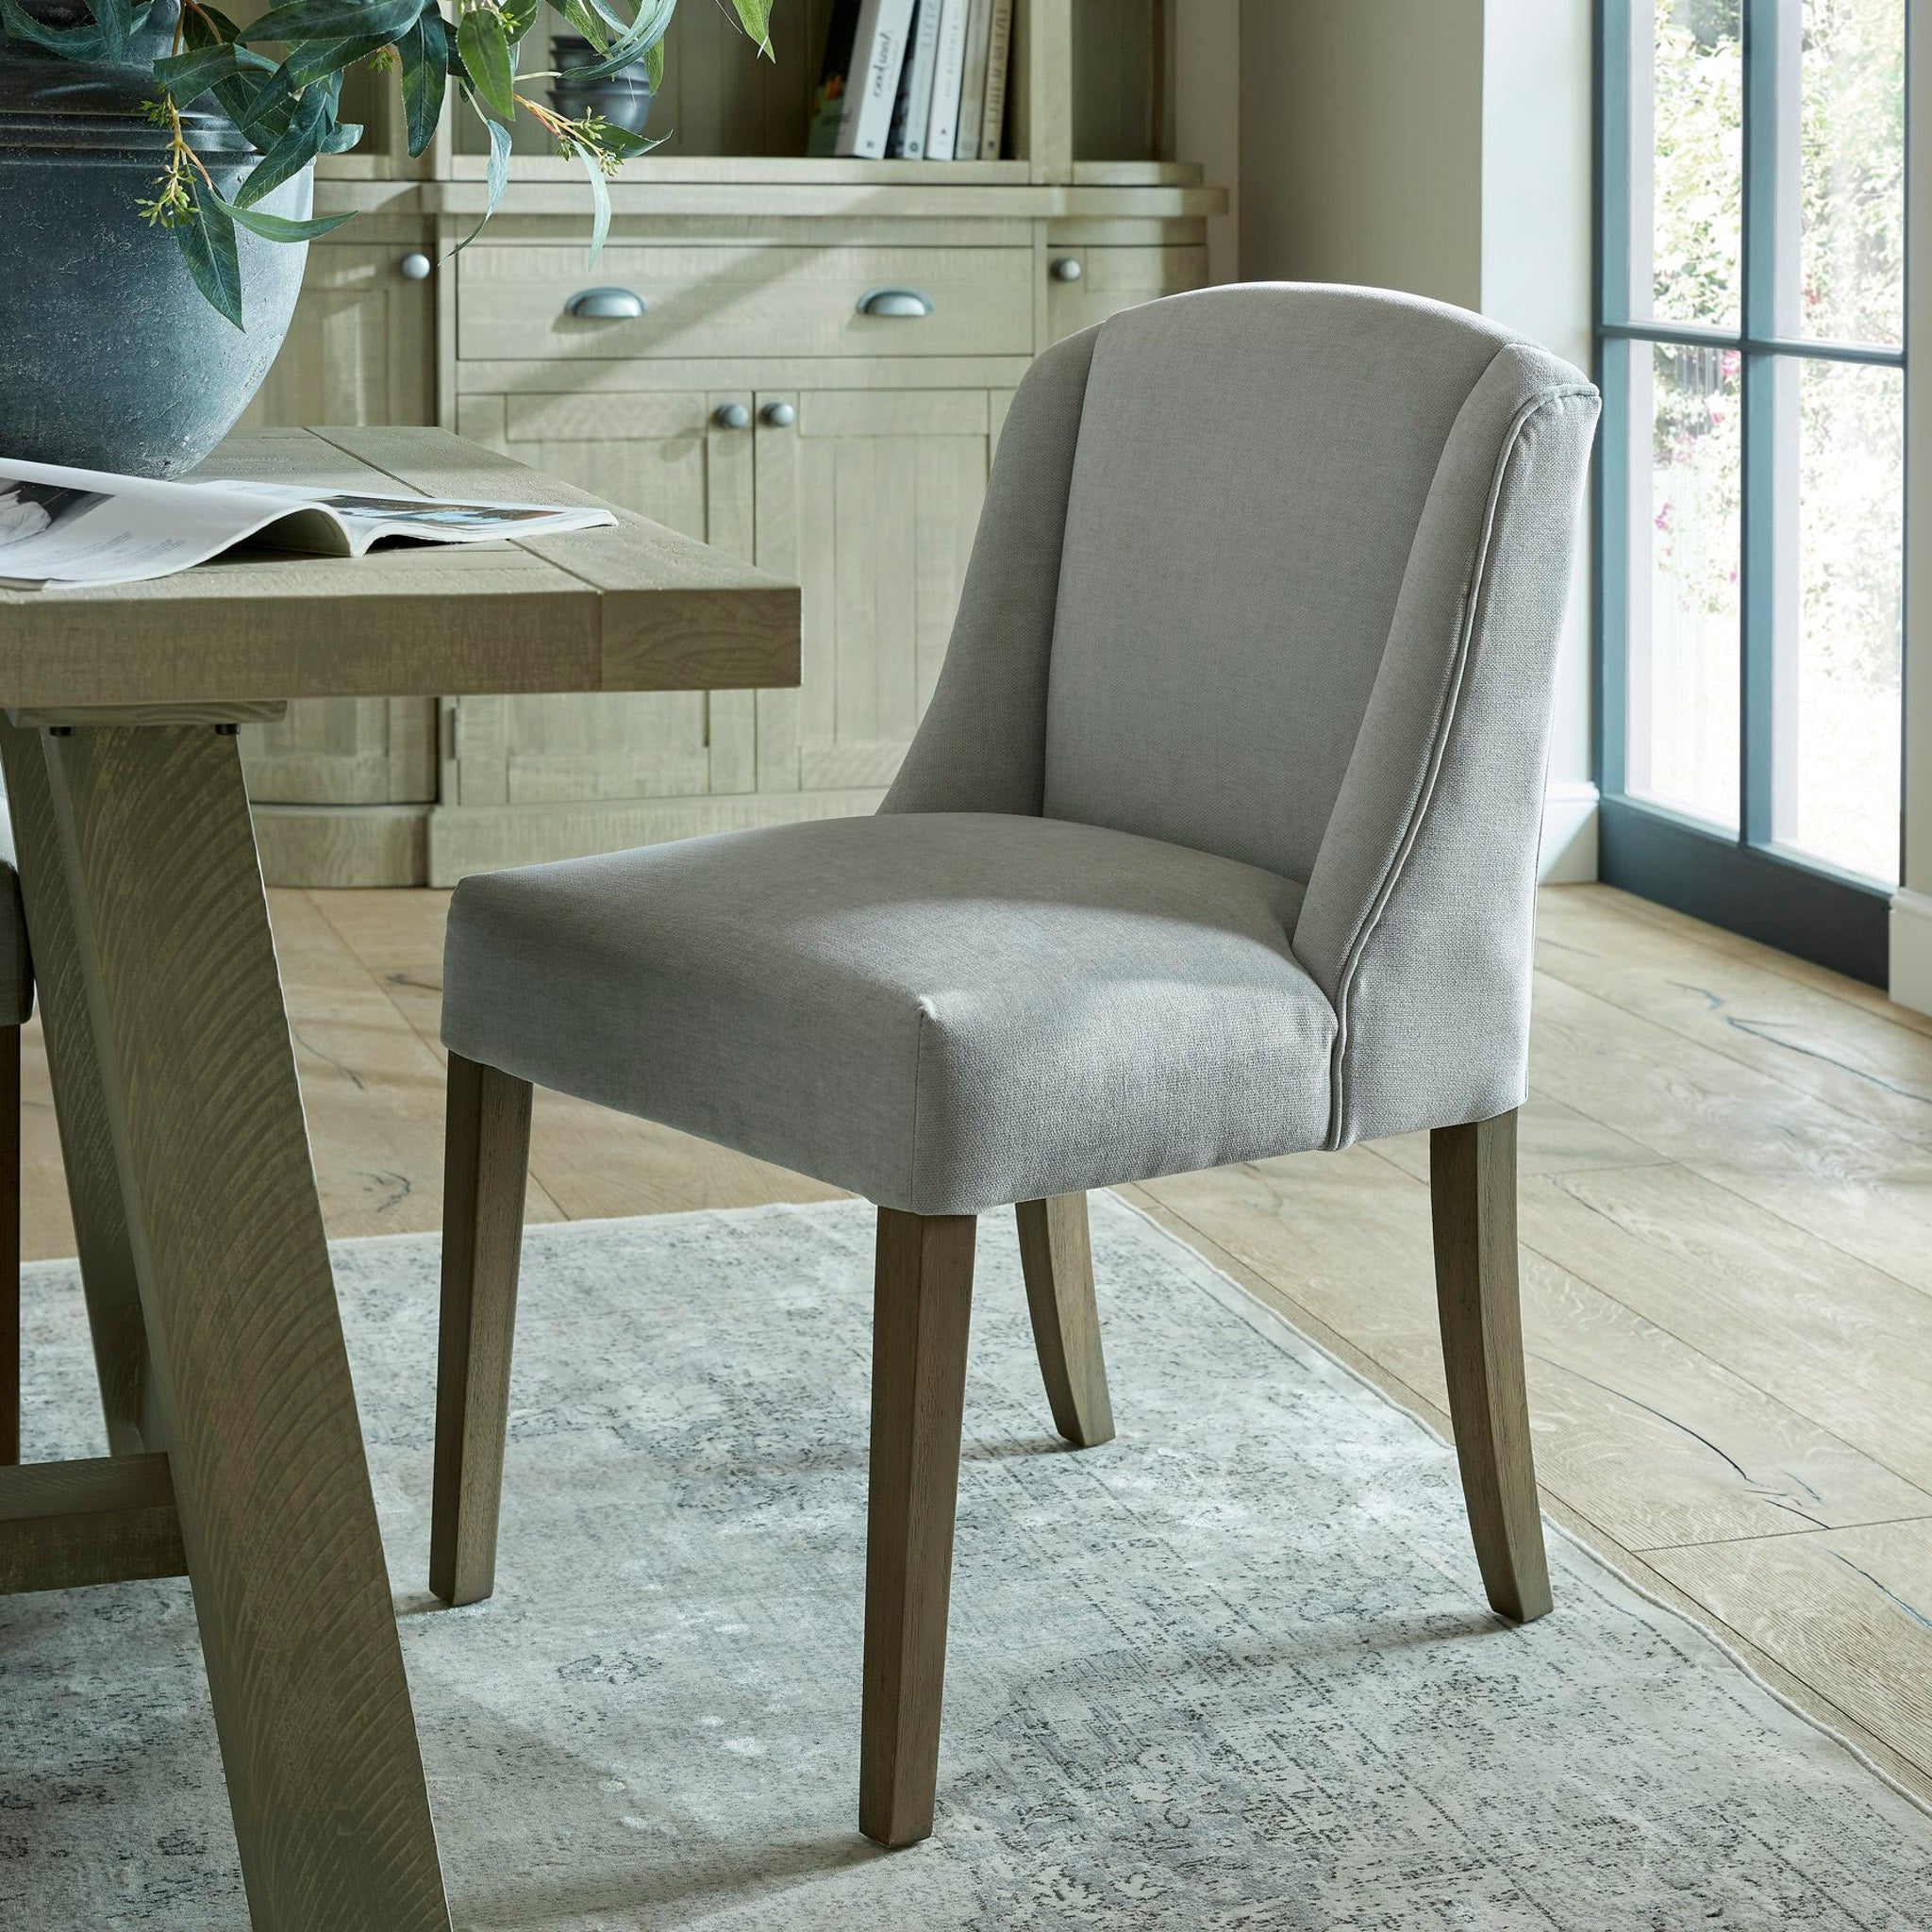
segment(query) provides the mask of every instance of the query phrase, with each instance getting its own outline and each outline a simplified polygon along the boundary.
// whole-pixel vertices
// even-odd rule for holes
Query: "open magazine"
[[[160,577],[190,568],[244,542],[325,556],[359,557],[382,540],[462,543],[615,525],[615,517],[602,508],[561,508],[526,504],[380,495],[294,484],[220,481],[171,482],[0,458],[0,588],[124,583]]]

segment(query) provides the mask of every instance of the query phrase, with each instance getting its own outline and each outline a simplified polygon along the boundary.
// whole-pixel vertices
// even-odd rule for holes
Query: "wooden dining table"
[[[790,686],[799,679],[798,591],[697,541],[621,510],[617,527],[473,547],[386,549],[351,561],[247,552],[149,584],[0,592],[0,744],[110,1456],[0,1469],[0,1591],[75,1587],[186,1573],[190,1580],[253,1924],[267,1932],[431,1932],[450,1922],[321,1213],[238,744],[237,728],[308,697],[671,691]],[[258,431],[230,438],[199,474],[371,491],[580,505],[594,500],[505,458],[430,428]]]

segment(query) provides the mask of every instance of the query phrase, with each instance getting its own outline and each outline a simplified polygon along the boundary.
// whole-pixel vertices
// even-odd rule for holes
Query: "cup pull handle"
[[[929,297],[915,290],[904,288],[880,288],[869,291],[858,300],[858,312],[870,316],[894,318],[922,318],[933,315],[935,305]]]
[[[564,305],[566,314],[591,319],[637,319],[646,314],[647,305],[643,298],[633,291],[612,287],[599,287],[580,291],[571,296]]]

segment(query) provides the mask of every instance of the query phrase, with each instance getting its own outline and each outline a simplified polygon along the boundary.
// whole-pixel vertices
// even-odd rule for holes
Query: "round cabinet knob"
[[[1058,282],[1067,283],[1078,282],[1082,277],[1084,271],[1082,262],[1076,257],[1063,257],[1053,259],[1050,269],[1051,276]]]
[[[783,428],[791,426],[796,422],[796,410],[794,406],[788,401],[777,400],[766,404],[761,412],[762,421],[769,426]]]
[[[400,274],[407,279],[419,282],[427,279],[432,272],[432,259],[425,254],[418,251],[409,253],[403,257],[398,264]]]
[[[732,430],[741,430],[748,427],[752,420],[750,410],[744,403],[732,402],[719,406],[714,412],[714,420],[722,427]]]

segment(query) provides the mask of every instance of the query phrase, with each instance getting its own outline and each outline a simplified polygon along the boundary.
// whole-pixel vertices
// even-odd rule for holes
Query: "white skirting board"
[[[1597,817],[1600,790],[1589,781],[1552,781],[1546,791],[1539,864],[1539,879],[1544,884],[1592,882],[1598,877]]]
[[[1932,895],[1902,888],[1892,897],[1890,920],[1890,996],[1893,1002],[1922,1012],[1932,1013]]]

